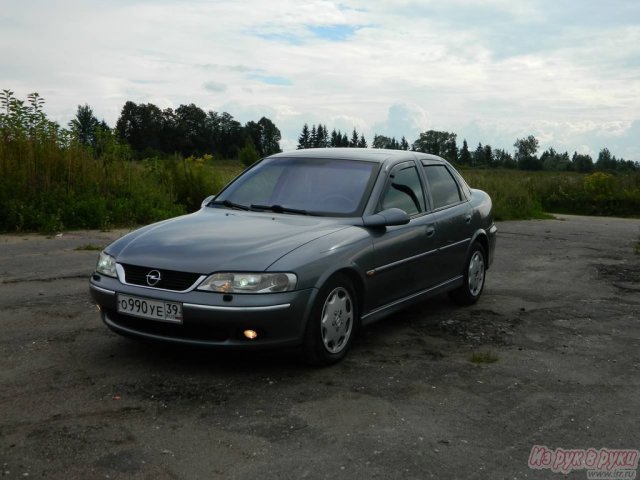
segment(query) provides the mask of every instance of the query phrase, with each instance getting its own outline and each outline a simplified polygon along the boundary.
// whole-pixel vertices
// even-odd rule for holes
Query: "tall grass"
[[[535,218],[546,218],[547,212],[591,215],[628,216],[640,216],[640,173],[617,175],[600,172],[589,174],[583,174],[568,172],[529,172],[514,170],[480,170],[466,169],[461,172],[471,187],[484,190],[491,195],[494,205],[494,214],[497,220],[505,220]]]
[[[128,160],[126,151],[115,143],[96,159],[86,147],[73,142],[66,146],[60,145],[59,138],[53,137],[16,136],[0,140],[0,231],[53,231],[78,228],[104,228],[142,224],[196,210],[204,197],[219,190],[225,179],[211,167],[212,159],[176,159],[151,160],[140,163]]]
[[[78,228],[104,228],[142,224],[197,210],[203,198],[218,191],[244,168],[241,162],[215,159],[208,155],[200,158],[152,158],[139,162],[131,160],[129,147],[119,142],[109,130],[96,131],[98,142],[89,146],[81,144],[78,138],[47,119],[42,109],[44,101],[36,94],[29,95],[28,104],[15,98],[10,90],[2,90],[0,97],[0,231],[53,231]],[[487,191],[493,197],[495,217],[500,220],[534,218],[542,218],[549,212],[597,215],[640,216],[640,173],[617,175],[599,172],[591,174],[468,169],[461,171],[471,186]]]

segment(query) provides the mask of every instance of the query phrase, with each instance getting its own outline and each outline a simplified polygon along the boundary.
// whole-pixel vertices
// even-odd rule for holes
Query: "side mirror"
[[[201,204],[201,208],[203,208],[208,205],[211,201],[215,199],[215,195],[209,195],[203,200]]]
[[[398,208],[390,208],[369,216],[363,217],[364,226],[369,227],[382,227],[404,225],[409,223],[410,219],[409,215],[404,211]]]

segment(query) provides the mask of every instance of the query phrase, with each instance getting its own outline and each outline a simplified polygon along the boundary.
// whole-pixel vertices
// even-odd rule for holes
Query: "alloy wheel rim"
[[[485,271],[483,255],[479,251],[475,251],[470,260],[469,265],[468,279],[469,287],[469,291],[473,297],[478,295],[482,289],[484,281]]]
[[[351,296],[345,288],[341,287],[336,287],[327,297],[323,307],[321,319],[321,334],[323,343],[326,350],[333,354],[341,352],[346,346],[352,331],[354,314]]]

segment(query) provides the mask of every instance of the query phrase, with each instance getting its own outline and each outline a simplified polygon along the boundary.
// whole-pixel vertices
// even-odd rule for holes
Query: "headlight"
[[[222,293],[272,293],[289,291],[294,289],[296,285],[297,279],[296,275],[291,273],[216,273],[211,275],[203,281],[197,289]]]
[[[112,277],[117,277],[116,270],[116,263],[115,258],[103,252],[101,252],[97,263],[96,270],[99,273]]]

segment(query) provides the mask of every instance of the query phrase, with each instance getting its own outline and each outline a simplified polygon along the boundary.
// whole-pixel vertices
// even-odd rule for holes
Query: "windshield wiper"
[[[214,200],[214,201],[209,204],[212,205],[221,205],[230,208],[248,211],[249,209],[250,208],[245,205],[244,205],[232,202],[228,200],[221,200],[223,201]]]
[[[275,213],[290,213],[304,215],[308,215],[313,214],[306,210],[300,209],[291,208],[276,204],[272,205],[251,204],[251,208],[261,210],[267,210],[271,211]]]

